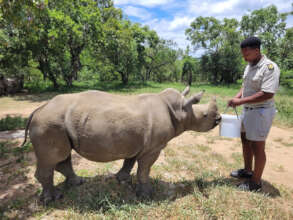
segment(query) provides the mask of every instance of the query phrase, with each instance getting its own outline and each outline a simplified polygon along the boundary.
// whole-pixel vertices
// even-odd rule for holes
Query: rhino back
[[[124,158],[129,158],[156,146],[170,135],[166,130],[164,124],[168,121],[168,117],[166,107],[160,98],[156,95],[124,96],[114,95],[106,93],[95,92],[81,94],[81,100],[77,101],[72,109],[68,113],[66,119],[66,125],[73,134],[75,144],[78,152],[89,159],[97,161],[107,161]],[[91,100],[90,102],[84,100]]]

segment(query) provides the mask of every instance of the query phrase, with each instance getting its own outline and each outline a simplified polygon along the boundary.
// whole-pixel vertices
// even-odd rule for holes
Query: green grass
[[[8,115],[4,118],[0,119],[0,131],[13,130],[20,129],[24,129],[26,125],[27,118],[23,118],[19,116],[12,117],[9,115]]]
[[[24,154],[25,153],[32,152],[33,150],[32,144],[29,142],[27,142],[24,146],[20,147],[16,147],[17,145],[17,143],[13,141],[0,141],[0,159],[6,157],[10,154],[15,156],[19,156]]]
[[[28,84],[27,87],[31,92],[36,93],[50,92],[65,93],[71,93],[78,92],[86,90],[100,90],[109,92],[114,93],[128,93],[132,94],[147,93],[152,93],[159,92],[166,88],[172,88],[177,89],[182,91],[186,87],[183,83],[175,82],[155,83],[157,82],[140,82],[132,81],[125,85],[118,81],[106,82],[85,81],[83,82],[74,82],[73,87],[69,88],[63,85],[60,86],[57,90],[53,88],[48,84],[44,84],[44,86],[35,89],[31,89]],[[230,94],[239,91],[240,85],[235,84],[228,86],[217,86],[209,84],[198,83],[194,83],[191,88],[191,91],[200,91],[205,90],[211,93],[215,94],[228,96]],[[225,90],[222,89],[225,88]]]
[[[168,83],[144,82],[129,82],[129,84],[125,85],[118,81],[111,82],[86,81],[82,82],[74,82],[73,88],[68,88],[62,84],[58,90],[53,89],[50,83],[41,83],[39,87],[35,88],[30,85],[26,85],[31,91],[37,94],[42,93],[46,94],[51,93],[57,94],[64,93],[71,93],[94,89],[95,90],[99,90],[106,91],[112,93],[127,94],[155,93],[159,92],[166,88],[173,88],[178,90],[183,91],[186,86],[181,83],[172,82]],[[193,83],[191,87],[191,94],[197,92],[204,90],[206,91],[204,96],[201,102],[206,103],[213,96],[217,98],[217,101],[220,112],[223,113],[226,108],[227,101],[237,94],[241,86],[240,84],[224,85],[216,85],[200,83]],[[280,89],[275,97],[276,105],[278,112],[275,120],[276,122],[286,126],[293,127],[293,93],[292,89],[289,89],[284,87],[280,87]],[[236,113],[230,107],[226,113],[232,114]],[[242,110],[240,106],[237,108],[239,115]]]
[[[5,157],[9,152],[10,154],[10,149],[8,145],[10,144],[7,142],[0,142],[0,158],[1,158]]]

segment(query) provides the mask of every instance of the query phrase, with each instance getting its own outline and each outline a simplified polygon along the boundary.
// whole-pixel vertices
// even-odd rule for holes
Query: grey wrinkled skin
[[[91,161],[106,162],[125,158],[123,166],[116,176],[120,182],[129,180],[131,170],[136,162],[138,163],[137,176],[138,180],[137,195],[149,198],[153,192],[149,180],[150,168],[158,158],[161,151],[171,139],[188,130],[206,132],[213,128],[220,122],[221,118],[218,112],[215,98],[207,104],[197,104],[202,96],[203,91],[188,98],[184,98],[190,90],[188,86],[182,93],[170,88],[156,94],[144,94],[132,96],[121,96],[99,91],[89,91],[73,94],[58,95],[44,105],[34,111],[29,118],[26,130],[25,143],[28,130],[31,141],[33,145],[37,160],[37,166],[35,176],[41,184],[43,189],[42,198],[45,203],[61,197],[53,185],[53,174],[55,170],[63,174],[70,185],[79,185],[83,180],[74,173],[71,161],[71,150],[74,149],[77,153]]]

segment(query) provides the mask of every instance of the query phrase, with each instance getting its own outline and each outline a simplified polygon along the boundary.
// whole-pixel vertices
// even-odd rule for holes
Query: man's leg
[[[252,170],[253,151],[252,148],[252,142],[246,139],[246,134],[247,133],[243,132],[241,134],[242,147],[243,153],[244,165],[244,169],[251,172]]]
[[[231,176],[237,178],[251,178],[252,176],[252,163],[253,157],[252,142],[246,139],[246,135],[245,132],[241,132],[242,149],[243,153],[244,165],[244,169],[240,169],[232,171],[230,175]]]
[[[266,162],[265,143],[265,141],[252,141],[252,148],[254,156],[254,170],[253,175],[251,179],[251,181],[255,182],[255,183],[259,184],[261,183],[261,179]]]

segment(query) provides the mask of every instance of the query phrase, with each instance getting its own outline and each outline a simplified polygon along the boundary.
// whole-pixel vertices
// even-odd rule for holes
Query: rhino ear
[[[209,106],[216,106],[217,104],[216,97],[212,97],[209,103]]]
[[[190,91],[190,87],[188,85],[181,94],[184,96],[186,96]]]
[[[183,107],[185,108],[190,105],[198,103],[203,95],[205,91],[204,90],[202,91],[201,92],[194,95],[185,101]]]

